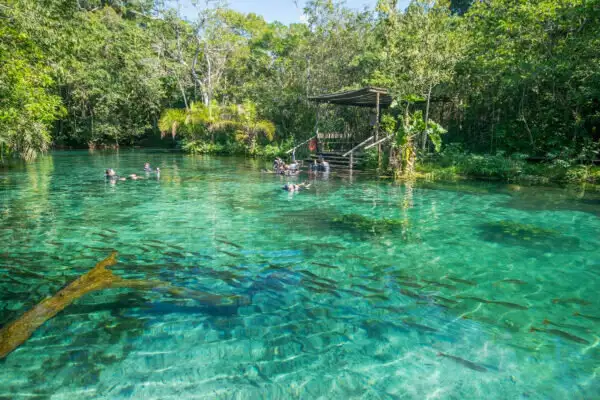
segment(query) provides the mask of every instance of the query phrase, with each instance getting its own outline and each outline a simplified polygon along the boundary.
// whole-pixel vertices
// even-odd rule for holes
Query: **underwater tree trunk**
[[[163,281],[131,280],[120,278],[106,268],[117,264],[117,254],[115,250],[110,256],[96,264],[94,268],[65,287],[52,297],[47,298],[28,311],[19,318],[0,329],[0,359],[4,358],[27,340],[39,327],[52,318],[76,300],[88,293],[95,291],[113,288],[128,288],[144,290],[161,289],[172,295],[191,298],[212,305],[223,305],[225,299],[228,304],[239,302],[237,296],[221,296],[189,289],[177,287]]]

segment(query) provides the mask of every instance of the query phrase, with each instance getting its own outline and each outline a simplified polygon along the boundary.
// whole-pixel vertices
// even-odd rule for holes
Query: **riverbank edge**
[[[600,166],[580,165],[561,167],[549,164],[527,164],[511,170],[496,170],[492,169],[484,171],[470,171],[466,170],[460,166],[445,166],[430,162],[417,165],[416,170],[415,177],[421,179],[447,181],[470,180],[493,181],[508,183],[516,183],[530,185],[538,185],[557,184],[561,185],[576,184],[589,184],[600,187]]]

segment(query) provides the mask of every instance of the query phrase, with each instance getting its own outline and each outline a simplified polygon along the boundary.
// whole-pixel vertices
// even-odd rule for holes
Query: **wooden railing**
[[[362,146],[366,144],[374,138],[374,135],[373,135],[350,150],[344,154],[343,153],[343,157],[347,157],[347,156],[352,154],[353,153],[357,150],[361,148]]]

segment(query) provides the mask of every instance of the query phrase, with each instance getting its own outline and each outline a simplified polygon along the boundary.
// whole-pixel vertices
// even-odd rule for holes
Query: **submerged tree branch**
[[[127,288],[143,290],[161,289],[174,296],[190,298],[212,305],[222,305],[239,303],[239,297],[233,296],[222,296],[178,287],[162,281],[132,280],[123,279],[115,275],[106,268],[117,264],[117,254],[115,250],[110,256],[96,264],[94,268],[65,287],[53,296],[44,300],[23,315],[0,330],[0,359],[4,358],[27,340],[40,326],[63,310],[76,300],[91,292],[113,288]]]

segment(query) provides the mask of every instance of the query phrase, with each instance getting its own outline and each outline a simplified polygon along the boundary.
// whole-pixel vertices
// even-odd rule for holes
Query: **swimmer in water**
[[[297,191],[308,189],[310,186],[310,184],[305,182],[298,185],[294,184],[288,183],[281,188],[289,192],[299,192]]]
[[[149,172],[153,171],[152,170],[150,164],[151,163],[146,162],[144,165],[144,171]]]
[[[118,176],[114,170],[115,169],[110,168],[105,170],[105,178],[110,180],[110,181],[114,182],[117,180],[123,181],[127,179],[119,176]]]

